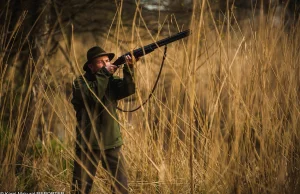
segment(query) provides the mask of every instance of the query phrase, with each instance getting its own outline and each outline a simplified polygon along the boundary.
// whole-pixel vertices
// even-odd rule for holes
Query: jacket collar
[[[87,71],[84,75],[87,80],[92,81],[96,80],[96,78],[95,74],[94,74],[89,71]]]

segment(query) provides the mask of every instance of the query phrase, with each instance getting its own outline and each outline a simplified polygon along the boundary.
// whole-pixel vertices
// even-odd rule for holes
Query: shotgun
[[[183,31],[169,37],[158,41],[145,46],[134,50],[132,52],[128,52],[124,54],[117,58],[117,59],[113,64],[117,66],[117,67],[125,63],[126,62],[125,57],[127,55],[133,56],[136,58],[142,57],[143,56],[152,52],[157,48],[168,44],[186,37],[190,35],[190,29]]]

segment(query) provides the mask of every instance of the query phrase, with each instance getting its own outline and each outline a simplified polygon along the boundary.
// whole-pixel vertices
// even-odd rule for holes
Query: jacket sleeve
[[[130,68],[126,65],[124,65],[123,70],[123,78],[121,79],[116,79],[114,80],[116,89],[117,100],[119,100],[123,98],[127,97],[135,93],[135,89],[134,74],[134,69],[132,68]]]
[[[71,101],[73,105],[76,112],[79,112],[81,108],[87,105],[91,107],[95,106],[103,97],[107,88],[110,75],[108,71],[103,66],[95,75],[96,79],[92,81],[84,80],[82,76],[78,77],[73,83],[73,97]]]

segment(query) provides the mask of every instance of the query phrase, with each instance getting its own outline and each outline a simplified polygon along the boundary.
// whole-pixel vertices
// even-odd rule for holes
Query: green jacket
[[[104,66],[97,73],[93,74],[87,72],[82,76],[77,77],[74,81],[73,86],[73,97],[71,101],[76,112],[77,123],[76,132],[76,136],[77,146],[84,148],[101,149],[103,150],[121,146],[123,142],[120,131],[120,127],[118,123],[118,117],[116,111],[117,101],[130,95],[135,93],[135,84],[133,78],[133,69],[131,69],[126,65],[124,65],[123,72],[123,79],[113,76],[111,76]]]

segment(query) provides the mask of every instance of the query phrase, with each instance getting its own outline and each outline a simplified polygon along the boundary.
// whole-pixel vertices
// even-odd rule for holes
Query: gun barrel
[[[131,57],[131,53],[136,57],[140,57],[145,55],[153,51],[157,48],[173,42],[186,37],[190,35],[191,32],[189,28],[188,30],[183,31],[171,36],[158,41],[145,46],[138,49],[131,51],[133,52],[128,52],[118,58],[114,63],[114,65],[118,66],[124,64],[125,62],[125,57],[126,55],[130,55]]]
[[[157,41],[156,44],[160,47],[173,42],[186,37],[190,35],[191,31],[190,33],[190,29],[186,30],[182,32],[176,34],[164,39]]]

